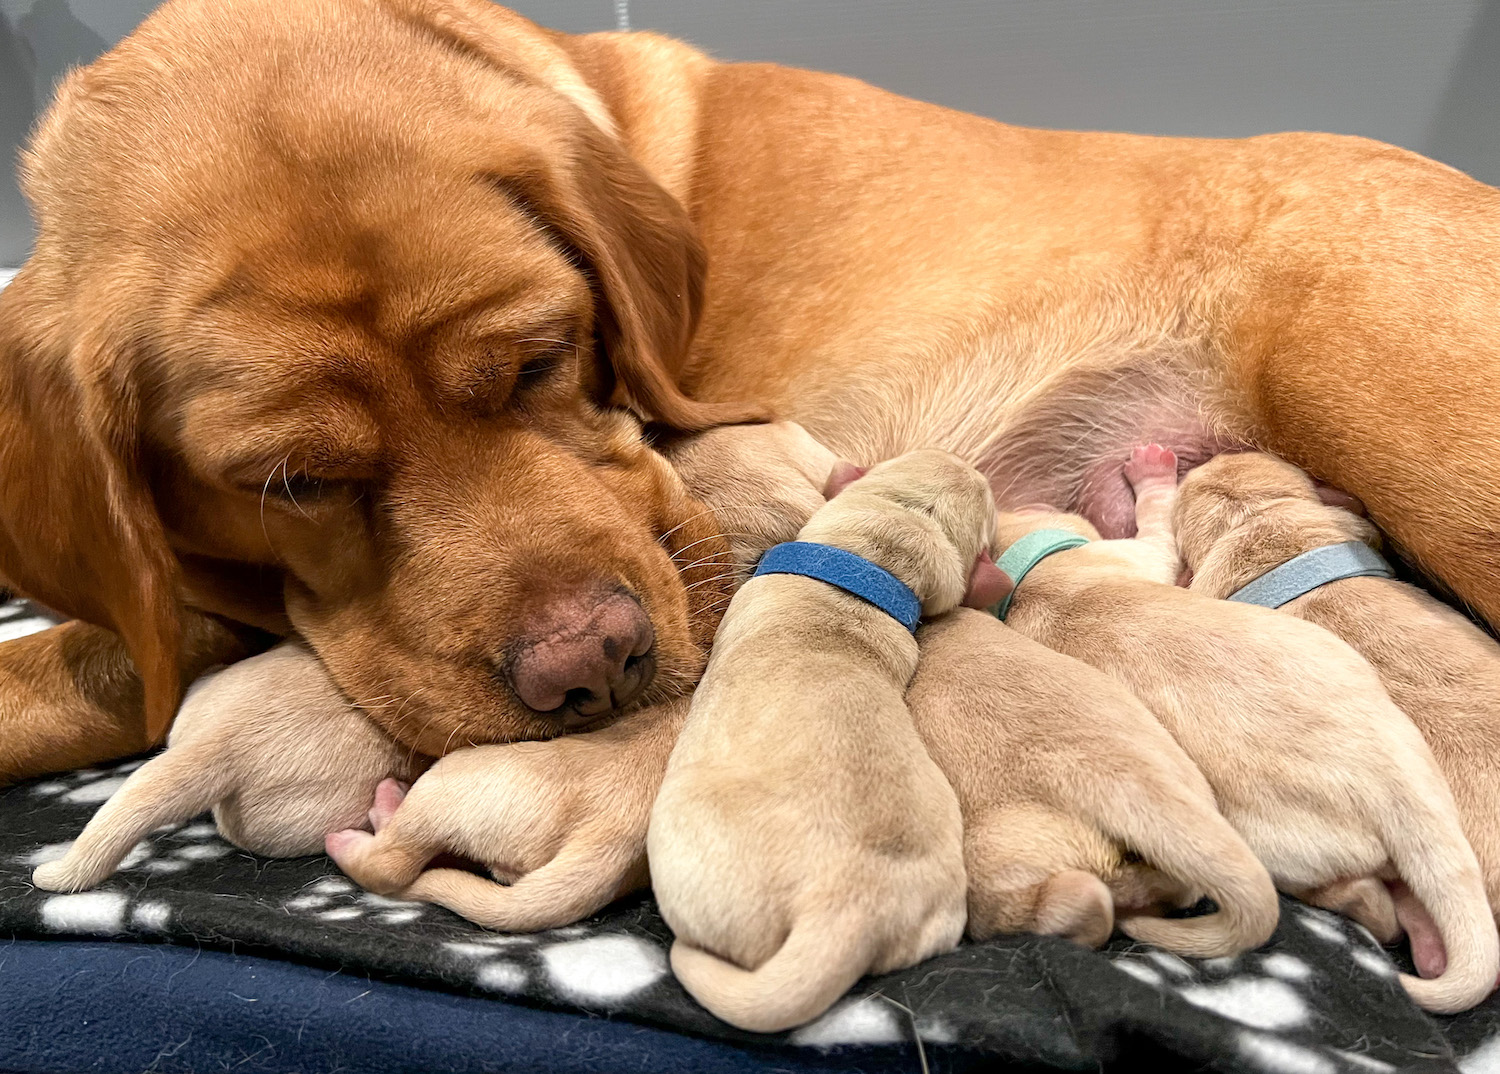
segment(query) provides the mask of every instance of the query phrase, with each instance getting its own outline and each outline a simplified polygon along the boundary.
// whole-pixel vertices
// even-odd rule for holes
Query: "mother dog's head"
[[[0,300],[0,575],[44,602],[121,632],[145,675],[152,728],[163,728],[176,702],[181,604],[276,628],[287,620],[313,643],[342,687],[401,738],[430,753],[471,741],[549,736],[615,709],[682,690],[699,672],[721,593],[714,564],[727,559],[710,520],[641,441],[636,417],[687,430],[754,416],[745,409],[696,403],[675,387],[702,300],[705,256],[683,211],[622,148],[607,110],[551,35],[482,0],[181,0],[166,5],[115,51],[64,81],[24,160],[24,183],[40,224],[35,254]]]

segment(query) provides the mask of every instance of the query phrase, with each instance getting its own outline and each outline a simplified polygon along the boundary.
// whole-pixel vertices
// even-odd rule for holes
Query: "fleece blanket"
[[[143,762],[139,759],[25,783],[0,791],[0,935],[156,941],[263,953],[427,987],[663,1027],[694,1035],[789,1049],[931,1045],[955,1046],[1028,1067],[1086,1070],[1133,1059],[1166,1069],[1334,1074],[1341,1072],[1500,1072],[1500,999],[1456,1018],[1430,1018],[1406,999],[1395,974],[1410,967],[1404,952],[1383,950],[1362,927],[1285,899],[1279,929],[1265,948],[1236,958],[1193,962],[1122,939],[1094,952],[1054,938],[1017,936],[969,945],[902,972],[864,980],[827,1014],[794,1032],[769,1037],[742,1033],[710,1016],[674,982],[665,957],[672,936],[648,897],[634,897],[574,926],[535,935],[494,934],[433,906],[396,901],[360,891],[325,857],[266,861],[220,840],[209,816],[154,833],[129,855],[122,871],[97,890],[65,896],[40,892],[28,883],[32,867],[61,854],[95,809]],[[0,642],[51,624],[37,610],[18,602],[0,608]]]

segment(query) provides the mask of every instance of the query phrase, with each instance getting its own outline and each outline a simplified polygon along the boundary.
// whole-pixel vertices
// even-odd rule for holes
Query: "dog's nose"
[[[620,591],[590,589],[553,598],[530,617],[529,629],[514,648],[507,668],[510,684],[521,701],[535,711],[559,717],[568,726],[581,725],[627,705],[645,690],[655,673],[654,630],[649,617],[634,596]]]

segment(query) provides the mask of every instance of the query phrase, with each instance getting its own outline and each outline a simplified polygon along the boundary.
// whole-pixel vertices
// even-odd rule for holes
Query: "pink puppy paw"
[[[1153,443],[1134,447],[1130,460],[1124,466],[1124,475],[1133,487],[1139,488],[1142,484],[1155,484],[1163,482],[1175,484],[1177,477],[1177,458],[1173,451]]]
[[[346,864],[359,854],[362,846],[375,838],[370,833],[357,829],[346,829],[328,834],[325,838],[325,849],[329,857],[347,872]]]
[[[405,798],[407,791],[406,785],[392,778],[388,778],[381,781],[376,788],[374,805],[368,815],[373,831],[378,833],[390,821]]]

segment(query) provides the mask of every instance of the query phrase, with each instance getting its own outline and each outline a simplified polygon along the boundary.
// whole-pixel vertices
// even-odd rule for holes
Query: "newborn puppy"
[[[627,715],[599,730],[550,740],[465,748],[444,756],[405,793],[395,780],[381,783],[370,818],[376,833],[349,829],[328,836],[327,852],[351,878],[375,893],[437,903],[479,924],[504,931],[525,932],[555,927],[584,918],[626,893],[646,886],[644,850],[647,816],[689,702],[685,697]],[[485,865],[495,880],[456,868],[425,868],[434,858],[447,852]]]
[[[1467,836],[1481,866],[1492,910],[1500,912],[1500,645],[1461,614],[1419,588],[1392,578],[1364,576],[1333,581],[1281,605],[1279,609],[1329,630],[1351,645],[1373,665],[1394,702],[1414,723],[1425,738],[1452,791]],[[1373,525],[1348,511],[1325,505],[1308,474],[1268,454],[1223,454],[1186,475],[1174,513],[1177,541],[1193,574],[1192,590],[1211,597],[1226,597],[1273,569],[1309,550],[1355,541],[1378,548],[1380,535]],[[1413,934],[1414,952],[1421,938]]]
[[[1257,947],[1269,938],[1280,916],[1276,891],[1264,867],[1217,809],[1204,776],[1150,712],[1115,678],[1027,639],[986,613],[960,609],[921,627],[917,635],[922,657],[906,698],[915,724],[933,759],[953,784],[962,811],[968,891],[968,934],[978,941],[999,932],[1049,932],[1095,947],[1109,939],[1117,912],[1127,934],[1186,956],[1214,958]],[[1205,892],[1221,909],[1217,914],[1177,920],[1132,915],[1192,904]],[[1126,851],[1138,853],[1145,862],[1127,864]]]
[[[652,880],[663,915],[677,936],[670,959],[680,982],[711,1012],[742,1029],[776,1032],[820,1015],[862,975],[904,967],[957,944],[965,923],[965,884],[960,810],[952,788],[921,745],[903,698],[919,657],[913,631],[887,611],[835,585],[799,574],[764,573],[745,584],[728,609],[651,816],[648,843]],[[966,599],[992,604],[1008,588],[985,554],[995,520],[989,485],[979,473],[946,453],[923,450],[877,466],[864,477],[844,467],[829,488],[837,496],[802,528],[797,541],[830,546],[872,561],[910,590],[911,614],[941,614]]]
[[[1137,494],[1138,539],[1105,542],[1077,515],[1003,515],[998,540],[1004,548],[1039,527],[1060,527],[1091,538],[1087,544],[1045,557],[1017,583],[1006,622],[1034,639],[1118,676],[1155,713],[1209,780],[1222,813],[1238,829],[1282,889],[1315,902],[1339,899],[1339,884],[1393,871],[1406,881],[1434,918],[1450,953],[1446,971],[1436,979],[1401,978],[1410,996],[1428,1011],[1453,1012],[1470,1008],[1493,989],[1500,964],[1500,941],[1489,912],[1478,864],[1463,834],[1452,795],[1421,735],[1389,698],[1374,671],[1354,650],[1321,627],[1260,607],[1210,599],[1171,585],[1180,568],[1169,522],[1176,493],[1176,465],[1170,451],[1138,448],[1126,472]]]
[[[372,891],[440,904],[482,925],[511,932],[559,927],[592,914],[623,894],[646,886],[645,841],[649,812],[688,706],[685,698],[630,715],[600,730],[551,740],[462,749],[444,757],[405,794],[394,780],[381,785],[370,817],[376,835],[350,829],[328,837],[328,852],[346,873]],[[705,568],[696,584],[738,584],[768,546],[789,539],[824,502],[823,486],[836,458],[794,422],[722,427],[661,446],[665,457],[688,490],[712,510],[731,551],[694,554],[694,543],[677,550],[682,566]],[[441,854],[455,854],[485,865],[495,881],[460,869],[425,867]]]
[[[189,691],[170,731],[167,750],[141,766],[95,815],[63,859],[38,866],[32,881],[44,890],[75,891],[91,887],[110,875],[139,840],[160,825],[182,822],[210,808],[223,837],[248,851],[272,857],[292,857],[320,852],[326,833],[363,822],[376,786],[384,777],[413,778],[430,762],[398,745],[339,693],[316,656],[299,643],[290,642],[199,679]]]

